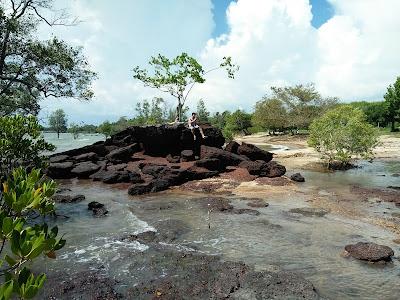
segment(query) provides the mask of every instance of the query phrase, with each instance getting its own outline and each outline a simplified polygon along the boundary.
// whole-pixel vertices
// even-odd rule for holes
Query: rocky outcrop
[[[244,143],[230,142],[223,150],[222,147],[225,141],[220,130],[207,125],[202,126],[206,138],[199,137],[199,132],[195,132],[197,138],[195,140],[192,133],[183,123],[176,125],[142,126],[132,126],[112,136],[104,142],[99,142],[95,144],[53,155],[49,160],[47,174],[54,179],[63,178],[88,178],[110,184],[121,183],[130,183],[129,194],[137,195],[165,190],[172,186],[180,185],[189,181],[199,180],[216,176],[221,173],[236,170],[247,174],[247,176],[270,177],[282,176],[286,171],[285,167],[275,162],[271,161],[273,154],[250,144]]]
[[[108,214],[108,210],[105,208],[104,204],[100,203],[96,201],[93,201],[88,204],[88,210],[91,210],[93,214],[93,216],[98,217],[103,217],[107,215]]]
[[[360,260],[371,261],[369,262],[391,261],[392,256],[394,256],[394,251],[390,247],[373,243],[363,242],[359,242],[355,244],[346,245],[345,250],[348,254],[350,256]]]

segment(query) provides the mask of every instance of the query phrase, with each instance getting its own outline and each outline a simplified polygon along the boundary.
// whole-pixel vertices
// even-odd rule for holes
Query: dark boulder
[[[247,158],[227,151],[218,148],[206,146],[202,145],[201,148],[200,158],[203,159],[211,159],[211,158],[220,160],[220,161],[224,167],[229,166],[235,166],[239,165],[242,161],[248,160]]]
[[[212,171],[205,168],[198,167],[194,166],[193,166],[189,168],[184,172],[186,181],[195,180],[200,180],[213,177],[218,175],[219,173],[219,171]]]
[[[299,173],[294,173],[296,174],[292,174],[290,178],[292,181],[299,182],[305,182],[305,178]]]
[[[93,216],[98,217],[102,217],[108,214],[108,210],[105,208],[104,204],[100,203],[96,201],[93,201],[88,204],[88,210],[91,210],[93,214]]]
[[[237,154],[238,153],[238,149],[240,145],[240,144],[235,141],[231,141],[225,146],[225,150],[229,152]]]
[[[284,166],[277,163],[273,161],[271,161],[267,163],[267,165],[269,170],[267,175],[265,176],[268,177],[272,178],[275,177],[279,177],[283,176],[286,172],[286,168]]]
[[[98,171],[101,167],[98,165],[92,162],[83,162],[76,164],[72,170],[71,169],[71,174],[79,178],[89,178],[90,175]]]
[[[93,202],[88,203],[88,210],[91,210],[100,208],[104,207],[104,204],[100,203],[96,201],[91,201]]]
[[[258,161],[244,161],[239,164],[239,167],[247,169],[250,174],[262,177],[270,177],[270,178],[283,176],[286,172],[286,168],[284,166],[277,163],[273,161],[271,161],[267,163],[266,162],[261,160],[256,160]]]
[[[70,156],[66,155],[55,155],[57,156],[53,156],[49,158],[49,162],[52,163],[58,163],[66,161],[71,159]]]
[[[134,143],[134,144],[116,149],[112,151],[108,154],[106,155],[106,159],[112,163],[116,164],[119,163],[123,163],[131,161],[132,157],[133,154],[140,151],[141,149],[139,144],[138,143]]]
[[[257,161],[244,161],[239,164],[239,167],[247,169],[250,175],[263,176],[267,176],[268,172],[269,174],[269,169],[267,163],[264,161],[259,160]]]
[[[126,170],[122,170],[124,171],[110,171],[103,177],[102,182],[110,184],[119,183],[130,183],[128,182],[135,183],[139,183],[143,182],[143,180],[140,175],[140,174]]]
[[[193,150],[185,150],[181,151],[181,161],[183,162],[187,162],[195,160],[195,158]]]
[[[47,175],[52,178],[57,179],[70,178],[74,176],[70,173],[73,168],[73,162],[61,162],[57,163],[50,163],[47,170]]]
[[[147,182],[149,183],[135,184],[131,185],[128,190],[128,194],[131,195],[139,195],[146,194],[151,192],[153,186],[152,182]]]
[[[195,161],[194,165],[197,167],[204,168],[213,171],[220,171],[224,169],[224,167],[219,159],[214,158],[211,158],[207,159],[202,159]]]
[[[263,150],[254,145],[245,143],[244,142],[238,147],[237,152],[239,155],[243,155],[247,157],[251,160],[253,161],[260,160],[267,162],[271,161],[273,157],[273,153]]]
[[[79,162],[84,161],[96,161],[98,160],[98,156],[97,154],[93,152],[88,152],[90,153],[85,153],[74,157],[74,160]]]
[[[390,247],[373,243],[363,242],[359,242],[356,244],[345,245],[345,251],[351,256],[357,259],[362,260],[373,262],[386,261],[391,261],[392,256],[394,256],[394,251]]]

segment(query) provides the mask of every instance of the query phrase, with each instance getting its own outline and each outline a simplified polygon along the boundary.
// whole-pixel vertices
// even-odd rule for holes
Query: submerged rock
[[[57,202],[58,203],[73,203],[80,202],[85,200],[85,196],[83,195],[75,195],[73,196],[69,195],[65,195],[57,194],[52,197],[53,201]]]
[[[392,256],[394,256],[394,251],[390,247],[373,243],[365,242],[359,242],[356,244],[345,245],[345,250],[350,256],[360,260],[363,260],[372,262],[387,261],[391,261]]]
[[[289,210],[289,212],[303,215],[304,216],[310,217],[314,216],[318,217],[322,217],[329,213],[329,210],[327,210],[320,208],[305,207],[301,208],[294,208]]]
[[[305,182],[305,178],[299,173],[294,173],[296,174],[292,174],[290,177],[291,180],[297,182]]]
[[[100,203],[96,201],[93,201],[88,204],[88,210],[90,210],[93,212],[93,216],[98,217],[102,217],[108,214],[108,210],[105,208],[104,204]]]
[[[268,207],[269,205],[270,204],[261,199],[255,199],[247,203],[248,206],[253,207],[259,208]]]

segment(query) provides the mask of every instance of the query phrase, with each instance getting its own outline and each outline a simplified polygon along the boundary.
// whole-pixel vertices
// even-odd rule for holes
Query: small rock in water
[[[253,207],[259,208],[268,207],[269,205],[270,204],[261,199],[256,199],[254,200],[253,200],[247,203],[248,206]]]
[[[400,239],[394,239],[393,242],[397,244],[400,244]]]
[[[322,217],[329,213],[329,210],[327,210],[319,208],[304,207],[302,208],[298,208],[290,209],[289,212],[292,213],[301,214],[301,215],[310,217],[314,216],[318,217]]]
[[[400,186],[388,186],[387,188],[396,190],[400,190]]]
[[[356,244],[345,245],[345,250],[348,254],[348,255],[357,259],[372,262],[391,261],[392,256],[394,256],[394,251],[390,247],[374,243],[364,242],[359,242]]]
[[[88,204],[88,210],[90,210],[93,212],[93,216],[98,217],[102,217],[108,214],[108,210],[105,208],[104,204],[100,203],[96,201],[93,201]]]
[[[290,178],[292,181],[301,182],[305,182],[305,178],[299,173],[294,173],[296,174],[292,174]]]
[[[400,177],[400,174],[398,173],[394,173],[396,174],[392,174],[392,177]]]

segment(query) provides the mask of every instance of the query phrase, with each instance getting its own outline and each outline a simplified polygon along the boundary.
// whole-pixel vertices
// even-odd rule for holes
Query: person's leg
[[[198,128],[201,134],[203,139],[207,137],[205,136],[203,131],[201,127],[199,126]]]
[[[194,140],[196,140],[196,137],[195,130],[192,126],[192,128],[190,128],[193,135]]]

